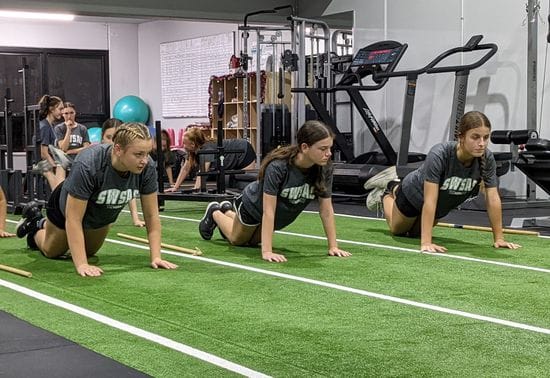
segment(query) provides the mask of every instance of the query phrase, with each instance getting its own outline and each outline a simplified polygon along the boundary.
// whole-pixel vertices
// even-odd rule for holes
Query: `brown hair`
[[[76,112],[76,107],[75,107],[74,103],[66,101],[63,105],[65,109],[66,108],[68,107],[73,108]]]
[[[130,145],[133,141],[137,139],[148,140],[152,139],[148,129],[144,124],[135,122],[121,124],[117,129],[113,137],[113,144],[119,144],[123,149]]]
[[[210,140],[206,137],[201,128],[197,127],[193,127],[186,130],[184,136],[188,138],[190,142],[197,146],[197,150],[201,148],[205,144]],[[188,158],[191,168],[197,164],[197,156],[196,151],[188,151]]]
[[[319,121],[311,120],[305,122],[298,131],[297,136],[297,144],[278,148],[272,151],[263,159],[258,175],[259,181],[264,178],[266,167],[274,160],[285,160],[290,164],[294,164],[294,159],[301,150],[301,146],[304,142],[307,146],[311,146],[319,141],[329,137],[334,138],[333,132],[323,123]],[[331,161],[324,167],[316,165],[310,168],[309,173],[315,180],[314,185],[316,194],[326,191],[325,185],[326,176],[330,173]]]
[[[464,137],[467,131],[480,127],[486,127],[491,129],[491,124],[489,120],[485,114],[478,111],[471,111],[464,114],[461,118],[458,125],[456,132],[456,138]],[[484,182],[483,178],[486,167],[486,151],[479,159],[480,168],[481,174],[481,178]]]
[[[63,102],[61,98],[57,96],[51,96],[46,94],[41,97],[38,103],[40,107],[39,112],[39,120],[45,119],[51,113],[53,109]]]
[[[106,131],[112,128],[116,128],[122,124],[124,123],[120,120],[116,118],[110,118],[103,122],[102,127],[101,138],[103,139]]]

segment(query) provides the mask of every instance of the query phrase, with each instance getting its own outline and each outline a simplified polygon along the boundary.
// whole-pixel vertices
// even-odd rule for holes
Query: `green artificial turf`
[[[164,242],[202,250],[204,259],[168,254],[165,258],[180,265],[176,271],[154,270],[148,267],[148,250],[107,241],[92,263],[100,265],[106,273],[100,278],[81,278],[76,275],[71,261],[47,260],[34,251],[26,250],[23,239],[1,239],[0,263],[31,271],[34,277],[29,279],[2,272],[0,278],[79,306],[269,375],[282,376],[544,376],[550,361],[550,335],[426,309],[291,279],[305,278],[408,300],[549,329],[550,273],[520,269],[417,253],[418,240],[390,236],[383,221],[337,216],[338,239],[379,245],[360,245],[341,242],[340,247],[354,253],[350,259],[326,256],[326,241],[296,235],[278,234],[274,235],[274,249],[287,255],[288,263],[272,265],[261,260],[259,249],[229,246],[216,232],[212,241],[204,241],[198,236],[197,227],[205,207],[203,203],[167,202],[162,217]],[[5,288],[0,285],[0,309],[67,338],[153,376],[163,377],[231,375],[229,371]],[[507,238],[523,245],[518,251],[492,249],[491,233],[455,229],[435,228],[434,238],[449,249],[451,255],[550,269],[550,258],[547,254],[550,239],[514,235]],[[284,231],[309,236],[324,236],[318,214],[304,213]],[[133,227],[129,215],[123,212],[108,238],[118,241],[117,232],[146,237],[145,230]],[[228,262],[267,271],[254,272],[239,268],[220,265],[215,262]],[[283,273],[291,277],[273,277],[268,272]],[[410,249],[406,251],[391,250],[383,245]]]

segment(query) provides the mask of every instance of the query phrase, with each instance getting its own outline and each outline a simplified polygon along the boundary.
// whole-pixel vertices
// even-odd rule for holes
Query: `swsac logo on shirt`
[[[111,206],[116,205],[122,206],[128,203],[131,199],[139,197],[139,190],[133,189],[128,189],[123,191],[116,189],[110,189],[99,192],[96,204]]]
[[[456,195],[460,195],[472,192],[476,185],[478,181],[474,179],[470,178],[463,178],[454,176],[446,179],[440,189],[444,191],[447,190],[449,194]]]
[[[280,196],[288,199],[290,203],[295,204],[303,203],[307,200],[311,200],[315,198],[314,192],[314,188],[307,183],[301,185],[303,186],[286,188],[281,191]]]

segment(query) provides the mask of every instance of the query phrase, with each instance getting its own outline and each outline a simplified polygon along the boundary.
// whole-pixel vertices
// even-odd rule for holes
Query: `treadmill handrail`
[[[442,53],[425,66],[419,69],[413,70],[396,71],[388,73],[375,73],[373,76],[380,79],[392,77],[400,77],[407,76],[415,77],[424,73],[431,74],[435,73],[456,72],[467,71],[478,68],[491,58],[498,50],[498,46],[494,43],[484,44],[479,44],[479,43],[483,37],[482,35],[473,35],[470,39],[464,46],[452,48]],[[464,65],[453,65],[441,67],[436,67],[440,62],[452,55],[460,53],[472,52],[482,50],[490,50],[476,61],[470,64]]]

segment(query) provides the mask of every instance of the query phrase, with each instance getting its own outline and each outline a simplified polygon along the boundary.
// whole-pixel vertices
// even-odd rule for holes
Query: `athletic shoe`
[[[35,173],[43,174],[52,170],[53,166],[46,160],[42,160],[37,163],[35,163],[32,167],[32,172]]]
[[[369,210],[374,212],[377,211],[382,204],[382,196],[384,192],[385,189],[384,189],[376,187],[368,194],[366,201],[366,205]]]
[[[72,164],[71,160],[67,157],[66,153],[60,149],[52,145],[48,146],[49,151],[57,165],[61,166],[64,170],[67,170]]]
[[[390,181],[397,180],[398,178],[396,171],[396,166],[392,166],[385,169],[373,176],[365,182],[364,187],[366,191],[371,190],[375,188],[385,189],[387,185]]]
[[[220,207],[220,211],[223,213],[227,213],[226,212],[231,210],[232,211],[234,210],[232,202],[226,200],[219,203]]]
[[[220,210],[220,204],[217,202],[210,202],[207,207],[204,215],[199,224],[199,232],[201,236],[204,240],[211,240],[214,230],[217,226],[213,218],[213,213],[218,210]]]
[[[22,213],[22,218],[19,222],[16,227],[16,233],[17,237],[22,238],[29,234],[34,235],[38,229],[38,221],[43,218],[43,216],[40,208],[38,202],[34,201],[31,201],[23,208]]]
[[[31,233],[27,234],[26,240],[28,248],[33,250],[37,250],[39,249],[34,239],[34,237],[36,233]]]

